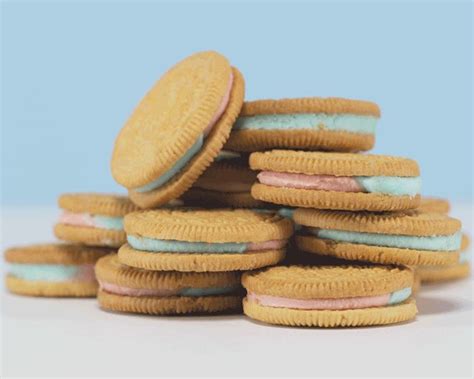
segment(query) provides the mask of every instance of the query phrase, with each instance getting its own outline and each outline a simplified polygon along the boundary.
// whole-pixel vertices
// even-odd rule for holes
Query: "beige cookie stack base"
[[[241,310],[241,296],[213,296],[191,297],[180,296],[172,297],[133,297],[113,294],[100,290],[98,294],[99,305],[104,309],[121,312],[152,314],[157,315],[199,313],[236,312]]]
[[[98,289],[98,284],[95,282],[81,282],[77,281],[63,282],[33,281],[23,280],[7,274],[6,281],[6,287],[12,292],[16,294],[30,296],[57,297],[95,297]]]
[[[270,324],[293,326],[330,328],[335,327],[350,327],[363,326],[382,325],[398,323],[413,319],[417,313],[417,308],[414,300],[410,299],[398,305],[338,311],[332,311],[301,310],[285,308],[267,307],[262,306],[256,303],[250,302],[244,299],[243,304],[244,313],[251,318]]]

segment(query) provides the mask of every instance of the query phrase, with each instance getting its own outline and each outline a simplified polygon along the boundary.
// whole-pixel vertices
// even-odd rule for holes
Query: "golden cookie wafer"
[[[421,182],[417,163],[410,159],[387,156],[299,151],[285,150],[273,150],[262,153],[251,153],[250,158],[250,167],[255,170],[261,170],[251,190],[252,196],[259,200],[278,204],[310,208],[358,211],[362,210],[375,211],[392,211],[416,208],[419,203]]]
[[[129,198],[125,196],[110,194],[88,193],[68,193],[60,195],[58,202],[59,207],[64,210],[75,213],[85,213],[115,217],[122,217],[128,213],[139,210],[137,206],[131,202]]]
[[[255,253],[233,254],[201,254],[193,253],[189,254],[181,253],[161,253],[141,251],[132,248],[127,244],[119,248],[119,260],[123,263],[130,266],[150,270],[168,271],[197,272],[240,271],[250,270],[276,264],[285,258],[285,253],[284,249],[261,251]]]
[[[346,327],[369,326],[395,324],[414,319],[416,317],[417,311],[415,300],[411,299],[401,304],[385,307],[379,307],[338,311],[312,311],[283,308],[275,308],[265,307],[255,303],[250,303],[244,298],[243,305],[243,310],[246,315],[251,318],[265,323],[290,326],[331,328],[336,327]]]
[[[247,291],[247,296],[243,301],[244,312],[247,316],[266,323],[297,326],[335,327],[390,324],[413,319],[417,311],[414,301],[410,298],[414,277],[413,270],[403,266],[380,266],[376,265],[358,266],[279,266],[243,274],[242,282]]]
[[[155,315],[185,314],[196,313],[218,313],[227,312],[237,313],[241,312],[242,301],[240,296],[210,296],[191,298],[193,297],[172,297],[168,298],[148,297],[136,297],[116,295],[100,290],[98,294],[99,305],[104,309],[113,311],[131,313],[139,313]]]
[[[42,244],[12,248],[5,251],[5,260],[10,264],[6,278],[6,286],[11,292],[23,295],[61,297],[82,297],[95,296],[98,288],[94,273],[94,265],[96,260],[116,250],[100,247],[88,247],[79,245],[59,244]]]
[[[275,187],[257,183],[252,186],[251,194],[254,198],[264,202],[289,206],[294,207],[341,210],[360,211],[372,211],[376,212],[385,211],[397,211],[415,208],[419,202],[419,196],[390,196],[371,193],[350,193],[331,191],[321,191],[300,189]]]
[[[112,158],[112,173],[116,181],[128,188],[132,201],[143,208],[160,206],[173,199],[177,198],[189,188],[216,157],[228,138],[232,125],[237,117],[243,102],[244,90],[244,79],[237,69],[231,67],[227,59],[216,52],[202,52],[193,55],[178,63],[161,78],[143,99],[117,137]]]
[[[439,213],[448,214],[450,210],[450,204],[448,200],[439,198],[422,196],[420,204],[417,209],[424,212],[431,213]]]
[[[174,240],[190,242],[224,243],[259,242],[274,240],[288,239],[292,234],[292,224],[290,220],[273,213],[262,213],[250,210],[232,210],[228,209],[208,210],[175,210],[167,209],[136,212],[130,214],[125,217],[125,230],[128,235],[137,235],[157,239]]]
[[[250,152],[275,148],[288,148],[314,150],[353,151],[369,150],[374,144],[375,125],[380,115],[379,107],[372,102],[337,98],[304,98],[273,100],[262,100],[245,102],[226,146],[229,150]]]
[[[91,193],[71,193],[61,195],[58,200],[58,204],[63,211],[54,229],[55,236],[60,239],[69,242],[83,244],[90,246],[99,246],[118,247],[126,242],[126,236],[123,230],[123,217],[130,212],[140,210],[127,197],[118,195]]]
[[[443,214],[435,213],[427,213],[417,210],[395,213],[356,213],[337,211],[330,211],[303,209],[297,209],[294,213],[295,222],[304,226],[296,237],[296,243],[299,249],[311,253],[334,256],[343,259],[384,263],[414,265],[447,265],[455,263],[459,257],[459,250],[461,245],[460,222]]]

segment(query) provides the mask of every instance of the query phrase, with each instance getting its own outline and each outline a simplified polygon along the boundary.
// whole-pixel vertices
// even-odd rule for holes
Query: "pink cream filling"
[[[284,248],[287,243],[287,240],[269,240],[271,241],[257,242],[251,242],[247,244],[247,248],[246,251],[254,251],[271,250],[275,250]]]
[[[229,80],[226,91],[217,111],[214,115],[213,117],[206,128],[203,132],[205,138],[208,134],[209,134],[213,127],[222,115],[224,112],[227,106],[230,99],[230,96],[233,83],[233,75],[232,71],[231,71]]]
[[[180,292],[176,290],[164,289],[138,289],[121,286],[111,283],[104,282],[99,280],[100,289],[110,293],[127,296],[151,296],[162,297],[177,296]]]
[[[257,303],[263,306],[282,308],[310,310],[334,310],[357,309],[373,307],[384,306],[389,304],[390,294],[362,297],[331,299],[295,299],[265,295],[260,295],[250,292],[247,295],[248,301]]]
[[[348,177],[340,177],[328,175],[312,175],[267,171],[262,171],[257,176],[260,183],[271,186],[292,188],[329,191],[346,192],[364,192],[364,190],[354,178]]]
[[[65,211],[59,216],[59,223],[76,226],[91,227],[96,227],[94,220],[91,214],[85,213],[76,213]]]
[[[92,282],[96,281],[95,273],[94,268],[95,264],[81,264],[83,265],[78,265],[78,270],[76,274],[73,278],[72,280],[77,281]]]

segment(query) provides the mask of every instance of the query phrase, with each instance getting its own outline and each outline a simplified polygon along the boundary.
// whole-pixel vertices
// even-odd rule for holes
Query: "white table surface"
[[[423,288],[417,298],[419,313],[416,321],[394,326],[347,329],[302,329],[262,325],[242,316],[191,317],[159,317],[117,314],[101,311],[94,299],[50,299],[22,297],[9,294],[2,287],[2,376],[261,376],[472,376],[473,337],[472,298],[472,278],[444,285],[433,285]],[[4,209],[2,217],[2,251],[8,246],[53,240],[51,228],[58,213],[55,209],[48,208],[20,209]],[[472,206],[454,206],[452,214],[461,218],[472,236]]]

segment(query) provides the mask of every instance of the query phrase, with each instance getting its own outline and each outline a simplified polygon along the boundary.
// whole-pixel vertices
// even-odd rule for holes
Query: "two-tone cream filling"
[[[397,196],[415,196],[420,194],[421,190],[421,180],[420,176],[412,177],[384,176],[345,176],[323,175],[312,175],[300,173],[296,173],[269,171],[262,171],[257,176],[259,183],[270,186],[277,187],[309,190],[342,192],[355,193],[373,193]]]
[[[258,304],[266,307],[295,309],[302,310],[338,310],[359,309],[395,305],[403,302],[410,297],[412,290],[410,286],[393,292],[374,296],[349,297],[345,298],[326,298],[300,299],[259,294],[249,291],[246,298],[248,302]]]
[[[178,296],[191,297],[212,296],[225,295],[235,293],[241,288],[240,285],[236,284],[227,286],[202,288],[185,287],[179,288],[160,288],[156,289],[140,288],[134,288],[116,284],[99,280],[99,286],[101,290],[115,295],[139,297],[171,297]]]
[[[63,211],[59,219],[59,223],[67,225],[83,227],[99,228],[103,229],[112,230],[123,230],[123,217],[114,217],[102,215],[87,213],[76,213],[68,211]]]
[[[233,74],[231,72],[226,91],[222,99],[218,109],[205,129],[202,134],[198,137],[196,141],[181,158],[180,157],[171,168],[157,178],[146,184],[132,189],[140,193],[144,193],[152,191],[164,185],[181,172],[181,171],[202,149],[206,138],[210,133],[226,109],[229,102],[233,81]]]

